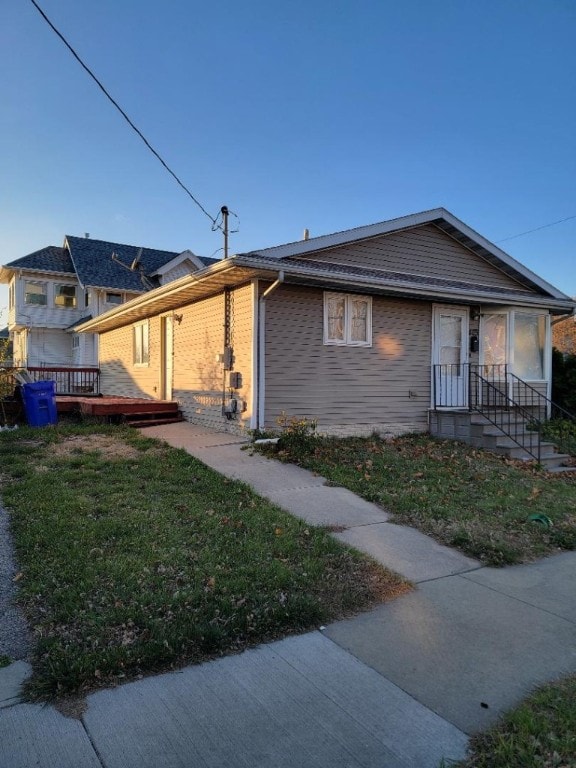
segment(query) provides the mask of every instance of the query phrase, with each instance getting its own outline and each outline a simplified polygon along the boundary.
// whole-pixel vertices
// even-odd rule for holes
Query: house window
[[[546,343],[549,317],[545,314],[526,311],[510,310],[506,312],[489,313],[483,316],[481,329],[484,375],[504,379],[507,363],[510,371],[520,378],[527,381],[542,381],[546,379]]]
[[[149,361],[149,325],[147,320],[146,322],[133,326],[133,359],[134,365],[148,365]]]
[[[89,307],[90,303],[90,292],[88,291],[86,291],[84,296],[85,308]]]
[[[40,283],[28,281],[25,281],[24,286],[24,296],[25,304],[32,305],[47,305],[47,287],[46,283]]]
[[[546,315],[515,313],[514,322],[514,371],[517,376],[527,381],[544,380],[545,376],[544,357],[546,334]]]
[[[56,284],[54,287],[54,302],[55,306],[66,308],[76,308],[76,287],[71,285],[64,285]]]
[[[350,294],[324,293],[324,345],[372,346],[372,299],[369,297]]]
[[[9,286],[9,307],[10,309],[14,308],[15,304],[15,300],[14,296],[15,292],[15,284],[14,280],[12,280]]]
[[[80,335],[76,334],[72,336],[72,348],[75,349],[79,349],[80,345]]]
[[[122,303],[122,294],[120,293],[106,293],[106,303],[110,304],[114,304],[117,305]]]

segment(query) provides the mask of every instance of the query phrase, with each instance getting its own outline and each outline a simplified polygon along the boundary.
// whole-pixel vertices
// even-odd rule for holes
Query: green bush
[[[553,349],[552,362],[552,400],[566,410],[573,414],[576,414],[576,355],[572,354],[565,354],[556,349]]]

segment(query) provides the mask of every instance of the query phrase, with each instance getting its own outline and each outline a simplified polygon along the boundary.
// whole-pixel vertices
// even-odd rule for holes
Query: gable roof
[[[53,246],[48,246],[39,250],[15,260],[6,265],[6,268],[13,270],[20,270],[33,271],[63,274],[74,274],[75,272],[73,263],[67,250],[64,248]]]
[[[150,276],[166,263],[180,255],[176,252],[152,249],[85,238],[66,235],[65,245],[68,249],[79,281],[84,286],[122,290],[140,293],[149,289],[150,285],[143,282],[142,275]],[[130,270],[130,266],[138,256],[141,250],[139,261],[142,269]],[[157,281],[152,281],[153,285],[158,285]],[[119,261],[112,258],[113,253]]]
[[[326,235],[253,251],[242,255],[249,256],[264,257],[268,259],[282,260],[357,242],[426,224],[433,224],[478,256],[527,287],[560,299],[570,298],[475,231],[444,208],[437,208],[402,217]]]

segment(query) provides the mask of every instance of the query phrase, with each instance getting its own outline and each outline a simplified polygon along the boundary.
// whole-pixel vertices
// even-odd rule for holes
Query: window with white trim
[[[507,364],[508,370],[525,381],[544,381],[548,378],[546,354],[550,317],[542,312],[533,312],[529,310],[502,309],[483,315],[481,319],[482,359],[486,375],[504,378]]]
[[[324,292],[324,345],[371,346],[372,342],[372,298],[354,294],[332,293]]]
[[[47,283],[35,282],[26,280],[24,283],[24,298],[25,304],[32,305],[40,305],[45,306],[47,303]]]
[[[74,334],[72,337],[72,349],[79,349],[80,345],[80,338],[79,334]]]
[[[149,325],[148,321],[146,321],[133,326],[133,361],[134,365],[149,365]]]

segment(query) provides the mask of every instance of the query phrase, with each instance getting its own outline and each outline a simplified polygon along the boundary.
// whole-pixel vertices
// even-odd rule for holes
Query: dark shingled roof
[[[151,287],[155,287],[158,283],[150,280],[151,285],[144,285],[139,270],[131,271],[127,269],[138,255],[139,247],[85,238],[66,236],[72,259],[78,278],[82,285],[138,292],[146,291]],[[140,260],[145,275],[149,275],[180,254],[174,252],[143,248]],[[114,252],[122,264],[116,262],[111,258]]]
[[[48,246],[30,254],[9,263],[6,266],[11,269],[21,269],[74,274],[75,272],[69,253],[66,249],[54,246]]]

